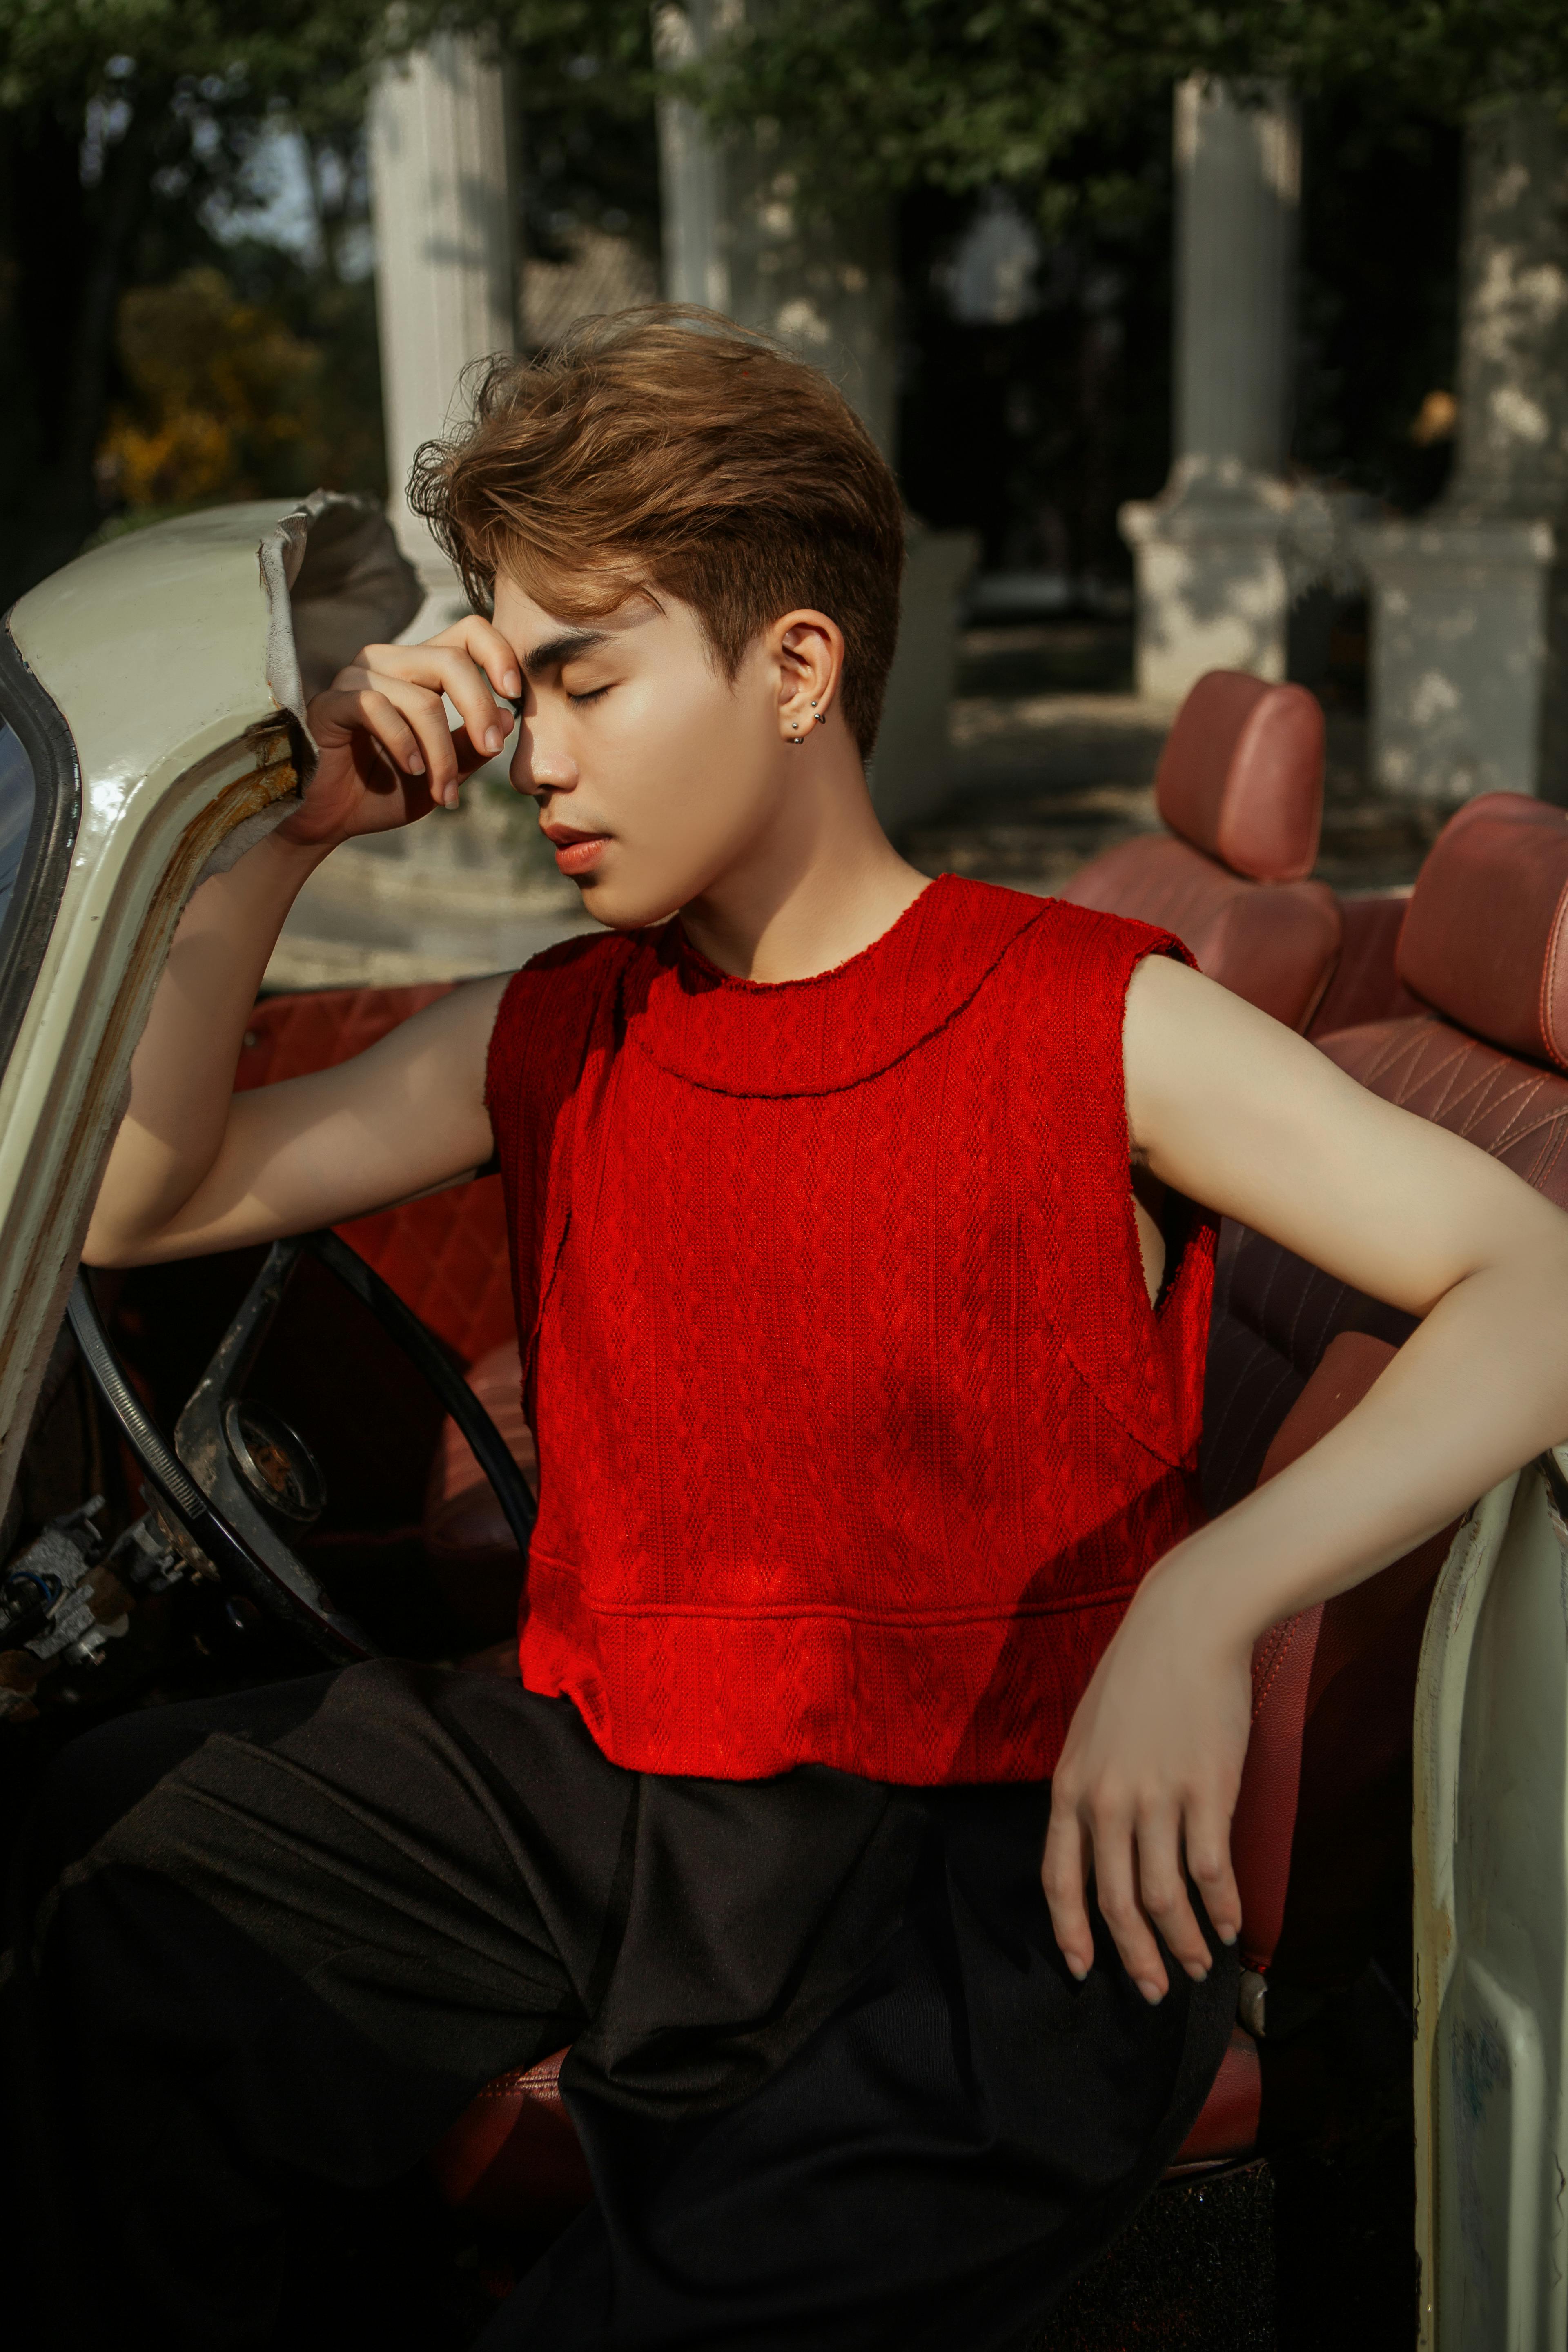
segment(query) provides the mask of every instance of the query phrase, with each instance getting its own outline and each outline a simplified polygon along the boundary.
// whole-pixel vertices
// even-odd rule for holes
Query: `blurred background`
[[[837,377],[897,468],[910,519],[904,636],[872,782],[885,818],[918,861],[1047,890],[1104,844],[1152,824],[1152,761],[1181,694],[1216,664],[1310,684],[1331,718],[1322,874],[1342,891],[1405,881],[1454,801],[1499,785],[1568,798],[1560,531],[1568,498],[1568,14],[1537,0],[1271,0],[1226,7],[1083,0],[493,0],[439,9],[422,0],[118,1],[14,0],[0,18],[0,604],[100,538],[208,503],[342,488],[385,499],[429,591],[423,630],[457,610],[455,583],[400,498],[412,450],[458,415],[462,368],[494,349],[543,350],[576,316],[661,298],[698,301],[778,334]],[[295,915],[274,985],[486,969],[574,919],[575,907],[493,778],[459,822],[342,862]]]

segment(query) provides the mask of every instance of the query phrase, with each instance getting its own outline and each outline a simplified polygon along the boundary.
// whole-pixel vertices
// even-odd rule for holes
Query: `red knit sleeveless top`
[[[1200,1516],[1195,1479],[1214,1224],[1194,1213],[1154,1310],[1143,1281],[1131,1192],[1121,1033],[1129,975],[1150,950],[1185,955],[1171,933],[1079,908],[944,876],[865,952],[820,977],[765,986],[724,976],[691,948],[679,927],[565,942],[514,975],[490,1043],[488,1097],[507,1199],[527,1410],[538,1440],[542,1496],[520,1619],[523,1685],[573,1700],[605,1754],[627,1768],[739,1780],[818,1761],[873,1779],[920,1784],[1040,1778],[1051,1771],[1075,1704],[1142,1575]]]

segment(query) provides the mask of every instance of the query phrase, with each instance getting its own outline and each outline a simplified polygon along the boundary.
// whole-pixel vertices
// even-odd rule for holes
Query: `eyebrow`
[[[529,675],[535,675],[563,666],[606,640],[607,633],[602,630],[575,630],[563,633],[539,645],[523,656],[522,667]]]

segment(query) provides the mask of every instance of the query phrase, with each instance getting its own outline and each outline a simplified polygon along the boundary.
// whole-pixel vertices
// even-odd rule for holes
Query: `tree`
[[[805,169],[841,202],[928,183],[958,191],[1005,184],[1029,192],[1049,226],[1075,204],[1121,201],[1121,183],[1087,184],[1070,166],[1079,142],[1112,128],[1147,95],[1194,71],[1241,82],[1279,75],[1311,95],[1352,84],[1385,94],[1390,106],[1455,117],[1489,94],[1568,89],[1568,12],[1559,0],[754,0],[742,19],[683,80],[688,93],[720,124],[771,116],[786,125]]]
[[[174,263],[205,258],[199,227],[203,201],[232,184],[279,89],[287,42],[286,6],[264,56],[253,39],[226,52],[199,16],[133,5],[98,13],[36,0],[7,11],[0,29],[0,427],[7,457],[0,487],[0,561],[4,600],[75,551],[100,517],[93,471],[113,383],[112,347],[121,295],[148,242],[173,244]],[[307,61],[341,71],[359,59],[323,42],[317,19],[300,7],[295,80]]]
[[[278,107],[325,151],[352,147],[375,62],[442,24],[489,27],[517,59],[528,114],[566,152],[589,113],[632,126],[646,149],[655,76],[646,0],[6,0],[0,29],[0,603],[74,551],[102,513],[92,470],[116,388],[115,321],[127,284],[165,282],[216,256],[202,220],[205,201],[233,186]],[[1390,103],[1455,114],[1489,90],[1568,89],[1568,12],[1559,0],[750,0],[736,28],[674,84],[722,125],[770,117],[786,127],[803,174],[829,209],[923,185],[956,193],[1011,184],[1052,228],[1084,205],[1105,216],[1141,200],[1113,134],[1175,78],[1194,69],[1237,78],[1283,73],[1309,92],[1350,84],[1387,89]]]
[[[205,226],[212,199],[234,195],[258,141],[281,112],[344,176],[376,64],[444,23],[490,24],[519,55],[531,105],[552,104],[569,125],[586,102],[581,59],[605,66],[594,101],[649,109],[648,18],[640,0],[524,0],[521,7],[442,6],[440,1],[298,0],[11,0],[0,14],[0,606],[79,550],[105,511],[95,470],[111,404],[138,395],[116,360],[117,322],[127,286],[164,283],[228,259]]]

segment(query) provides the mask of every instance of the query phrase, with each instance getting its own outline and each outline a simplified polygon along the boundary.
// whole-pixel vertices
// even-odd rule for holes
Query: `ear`
[[[769,632],[769,646],[777,676],[779,732],[783,740],[804,748],[821,724],[826,724],[841,692],[846,643],[839,626],[821,611],[797,610],[779,618]]]

